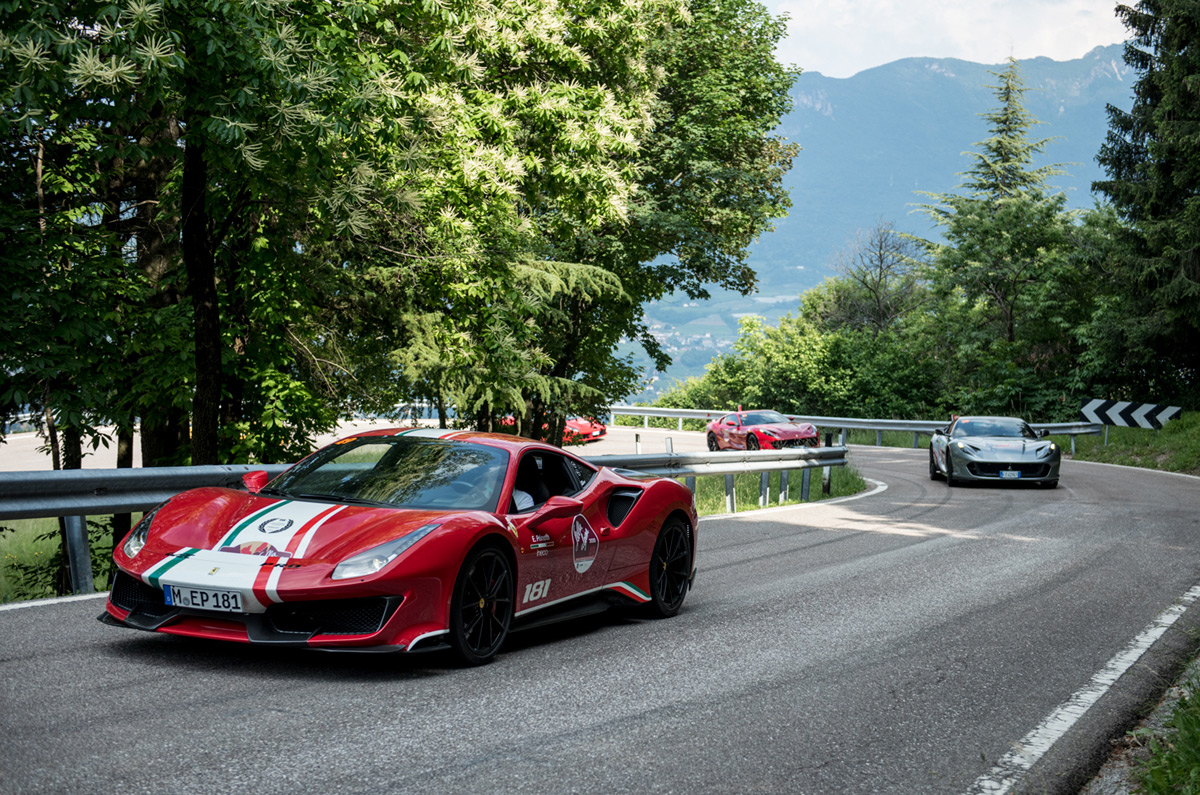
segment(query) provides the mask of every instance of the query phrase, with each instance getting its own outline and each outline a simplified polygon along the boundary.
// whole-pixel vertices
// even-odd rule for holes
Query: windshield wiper
[[[274,496],[289,497],[289,493],[276,488],[266,487],[259,490],[258,494],[262,494]]]
[[[313,493],[289,495],[296,499],[305,499],[332,502],[336,503],[361,505],[383,507],[396,507],[390,503],[379,501],[352,497],[327,494]]]

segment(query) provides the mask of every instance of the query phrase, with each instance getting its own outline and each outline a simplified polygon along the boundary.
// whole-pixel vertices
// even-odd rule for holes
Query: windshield
[[[953,435],[959,437],[973,436],[1026,438],[1033,439],[1039,438],[1037,434],[1028,424],[1021,420],[1010,418],[960,418],[956,424]]]
[[[747,425],[753,425],[783,423],[790,422],[785,416],[775,411],[757,411],[745,414],[743,418],[743,423]]]
[[[303,499],[326,499],[337,502],[359,502],[406,508],[496,511],[509,457],[503,450],[479,444],[407,437],[363,437],[325,447],[281,475],[262,492]]]

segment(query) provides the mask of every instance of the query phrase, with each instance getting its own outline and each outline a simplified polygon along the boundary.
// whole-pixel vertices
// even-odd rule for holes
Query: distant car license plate
[[[165,601],[168,605],[226,612],[243,612],[241,596],[240,592],[213,589],[197,588],[163,585]]]
[[[1020,478],[1020,471],[1016,470],[1005,470],[1000,472],[1001,477],[1004,479],[1016,479]]]

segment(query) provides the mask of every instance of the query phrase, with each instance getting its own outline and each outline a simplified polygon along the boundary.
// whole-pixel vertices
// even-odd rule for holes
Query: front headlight
[[[762,428],[759,432],[765,435],[769,436],[773,438],[780,438],[780,434],[776,431],[772,429],[766,428]]]
[[[403,536],[346,559],[336,566],[332,574],[332,580],[366,576],[376,573],[435,529],[438,524],[427,524]]]
[[[1037,455],[1040,457],[1046,457],[1054,453],[1057,449],[1056,443],[1051,443],[1037,450]]]
[[[162,506],[160,505],[146,514],[130,532],[123,543],[123,551],[130,558],[134,558],[144,547],[147,541],[148,533],[154,517]]]

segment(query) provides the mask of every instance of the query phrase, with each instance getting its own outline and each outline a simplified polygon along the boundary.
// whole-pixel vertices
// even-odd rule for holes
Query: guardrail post
[[[882,430],[876,430],[876,446],[882,446]]]
[[[789,500],[789,470],[781,470],[780,475],[779,502],[781,505],[785,503]]]
[[[1075,433],[1070,435],[1071,445],[1071,454],[1073,458],[1076,453],[1076,437]]]
[[[913,449],[917,449],[919,446],[919,432],[914,431],[913,436]]]
[[[808,502],[810,495],[811,473],[811,468],[806,468],[802,470],[801,490],[801,502]]]
[[[683,430],[683,417],[679,417],[678,420],[678,430],[681,431]]]
[[[760,484],[759,505],[760,509],[769,506],[769,483],[770,473],[765,471],[760,474]]]
[[[694,496],[696,489],[696,480],[695,476],[686,476],[685,479],[685,485],[692,493]]]
[[[64,519],[66,528],[67,550],[72,587],[74,594],[91,594],[94,590],[94,585],[86,521],[86,516],[66,516]]]
[[[831,479],[832,467],[827,466],[822,468],[822,492],[825,496],[829,496],[831,492]]]
[[[734,485],[735,481],[735,476],[731,474],[725,476],[725,483],[726,513],[732,513],[736,512],[736,502]]]
[[[643,427],[647,428],[650,426],[648,425],[649,419],[649,415],[645,415],[643,418]]]

